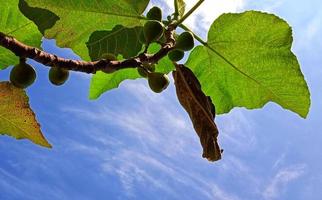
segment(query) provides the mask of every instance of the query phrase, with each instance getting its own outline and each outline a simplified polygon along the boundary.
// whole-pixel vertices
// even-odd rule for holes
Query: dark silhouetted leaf
[[[137,55],[142,48],[142,44],[139,41],[139,37],[142,30],[142,27],[127,28],[121,25],[117,25],[110,31],[96,31],[90,36],[89,40],[86,44],[92,61],[102,59],[102,55],[107,54],[111,54],[116,55],[121,54],[125,58],[129,58]]]
[[[172,73],[175,81],[176,90],[179,101],[188,113],[193,124],[195,130],[200,138],[200,141],[203,148],[203,157],[208,159],[210,161],[215,161],[221,159],[221,151],[217,142],[218,130],[214,122],[215,114],[215,108],[212,102],[210,97],[206,96],[203,92],[200,84],[198,80],[190,69],[182,65],[177,65],[176,70]]]
[[[29,19],[33,21],[38,27],[39,30],[43,35],[45,31],[46,30],[54,26],[57,20],[58,22],[59,18],[57,15],[50,11],[45,9],[29,7],[25,0],[19,0],[19,8],[22,13]]]

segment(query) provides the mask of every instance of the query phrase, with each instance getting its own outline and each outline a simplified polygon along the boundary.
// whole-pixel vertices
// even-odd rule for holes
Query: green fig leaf
[[[34,143],[48,148],[52,147],[44,137],[40,129],[40,126],[36,120],[34,112],[31,109],[29,103],[28,104],[29,99],[24,90],[17,88],[8,82],[0,82],[0,136],[5,134],[13,137],[17,139],[29,139]]]
[[[119,87],[120,83],[124,81],[125,80],[131,80],[135,79],[140,78],[140,76],[135,68],[130,68],[128,69],[123,69],[115,72],[111,74],[109,74],[99,71],[95,74],[92,77],[90,85],[89,94],[89,99],[93,100],[98,98],[104,93],[108,91],[116,88]]]
[[[289,25],[283,20],[274,15],[255,11],[249,11],[239,14],[224,14],[217,19],[212,25],[209,31],[207,45],[196,47],[192,52],[186,64],[194,73],[198,78],[202,85],[204,92],[211,97],[216,106],[217,114],[228,113],[233,107],[245,107],[249,109],[260,108],[270,101],[276,102],[284,108],[292,111],[305,118],[308,113],[310,105],[310,94],[296,57],[291,51],[292,39],[292,31]]]
[[[107,54],[112,54],[116,56],[120,55],[124,58],[128,58],[136,56],[140,51],[142,49],[142,45],[139,40],[140,34],[142,31],[142,27],[127,28],[120,25],[116,25],[111,31],[95,31],[90,37],[88,42],[86,43],[91,60],[94,61],[102,59],[102,55]]]
[[[0,32],[14,37],[20,41],[28,45],[39,48],[41,43],[42,34],[38,30],[36,25],[35,25],[26,17],[20,12],[18,4],[19,4],[19,0],[8,0],[0,2]],[[1,46],[0,47],[0,70],[4,69],[11,65],[19,64],[19,58],[15,54]]]
[[[111,30],[118,24],[128,27],[135,27],[143,23],[144,18],[142,15],[150,0],[116,0],[102,1],[80,0],[71,0],[67,1],[63,0],[25,0],[29,6],[48,10],[56,14],[60,18],[52,28],[45,30],[45,37],[56,39],[58,46],[70,48],[84,60],[90,60],[86,43],[94,31],[101,30]],[[49,18],[48,23],[53,23]]]

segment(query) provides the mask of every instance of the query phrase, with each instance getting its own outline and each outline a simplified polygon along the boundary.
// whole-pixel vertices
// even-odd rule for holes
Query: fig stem
[[[183,24],[180,24],[179,27],[186,31],[187,31],[191,32],[196,40],[205,46],[208,46],[207,42],[204,41],[200,36],[196,35],[193,31]]]
[[[185,15],[176,22],[176,26],[180,25],[181,24],[195,11],[205,0],[199,0]]]

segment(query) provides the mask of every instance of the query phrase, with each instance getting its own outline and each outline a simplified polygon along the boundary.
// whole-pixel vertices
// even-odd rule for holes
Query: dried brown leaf
[[[208,159],[210,161],[215,161],[221,159],[221,150],[217,142],[218,130],[216,125],[214,121],[215,115],[215,107],[212,102],[209,96],[206,96],[203,92],[200,83],[191,70],[183,65],[176,65],[176,71],[173,72],[173,76],[175,81],[176,90],[179,101],[184,108],[188,113],[193,124],[194,128],[198,135],[200,139],[201,144],[203,148],[203,157]]]

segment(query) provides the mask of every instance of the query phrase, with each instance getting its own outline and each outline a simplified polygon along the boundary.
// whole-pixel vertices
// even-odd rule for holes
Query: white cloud
[[[212,190],[213,196],[214,194],[214,199],[219,200],[238,200],[241,199],[236,196],[228,193],[223,190],[216,185],[213,185]]]
[[[277,172],[275,176],[271,179],[269,184],[267,186],[264,191],[263,196],[266,199],[275,199],[285,190],[288,185],[288,184],[297,179],[305,173],[306,169],[306,165],[300,164],[302,165],[297,165],[281,169]]]
[[[245,116],[245,109],[234,109],[228,114],[218,117],[218,122],[221,133],[219,137],[222,138],[221,141],[225,141],[226,145],[230,147],[230,151],[239,152],[246,152],[254,150],[256,147],[257,142],[256,135],[254,127],[254,121],[250,115]],[[248,114],[251,113],[247,110]]]
[[[185,22],[191,29],[197,32],[203,36],[203,37],[207,36],[205,34],[209,28],[216,18],[220,16],[221,14],[229,12],[237,12],[237,11],[242,9],[244,5],[244,0],[205,0],[202,4]],[[195,4],[196,4],[197,0],[186,0],[186,6],[187,4],[186,11],[190,10]],[[166,2],[170,5],[174,4],[172,0],[169,0]]]
[[[207,175],[201,174],[193,168],[187,167],[187,163],[197,166],[204,167],[210,167],[212,164],[201,158],[201,146],[198,138],[187,115],[184,110],[180,108],[173,85],[161,95],[152,93],[145,82],[145,80],[140,81],[129,81],[122,85],[119,90],[120,93],[124,92],[127,96],[126,101],[119,101],[117,106],[112,107],[106,105],[102,102],[99,107],[93,106],[89,108],[83,106],[65,107],[62,113],[71,114],[80,118],[87,122],[85,127],[82,127],[82,131],[89,133],[93,140],[100,143],[100,148],[82,144],[78,145],[74,142],[69,142],[71,150],[77,150],[95,155],[97,159],[101,160],[103,172],[118,176],[122,185],[128,196],[133,196],[135,193],[136,185],[140,184],[142,187],[148,185],[172,196],[176,197],[175,187],[177,183],[182,186],[192,188],[204,196],[204,199],[221,199],[225,200],[229,199],[236,200],[238,198],[220,186],[216,184],[216,180],[210,179]],[[244,125],[250,125],[249,121],[245,122],[241,112],[233,117],[225,117],[227,124],[222,124],[225,129],[224,134],[232,134],[229,132],[238,130],[238,135],[234,135],[237,139],[245,137],[239,132],[245,130]],[[244,176],[247,180],[251,180],[252,176],[246,176],[250,171],[245,164],[236,158],[229,156],[227,160],[219,162],[225,162],[233,166],[233,171],[237,172],[236,176]],[[119,134],[126,134],[126,140],[110,136],[103,127],[114,126],[124,131]],[[230,146],[235,146],[240,143],[235,140],[235,144]],[[95,123],[95,127],[87,125]],[[249,141],[248,137],[240,141],[245,140]]]
[[[205,0],[202,4],[184,23],[194,31],[199,33],[203,37],[205,37],[207,31],[214,20],[219,16],[224,13],[231,12],[235,12],[242,9],[244,6],[244,0]],[[149,7],[149,8],[154,5],[161,7],[164,11],[165,16],[173,13],[174,5],[173,0],[167,0],[163,1],[153,0]],[[186,4],[186,11],[190,10],[197,2],[197,0],[185,0]]]

